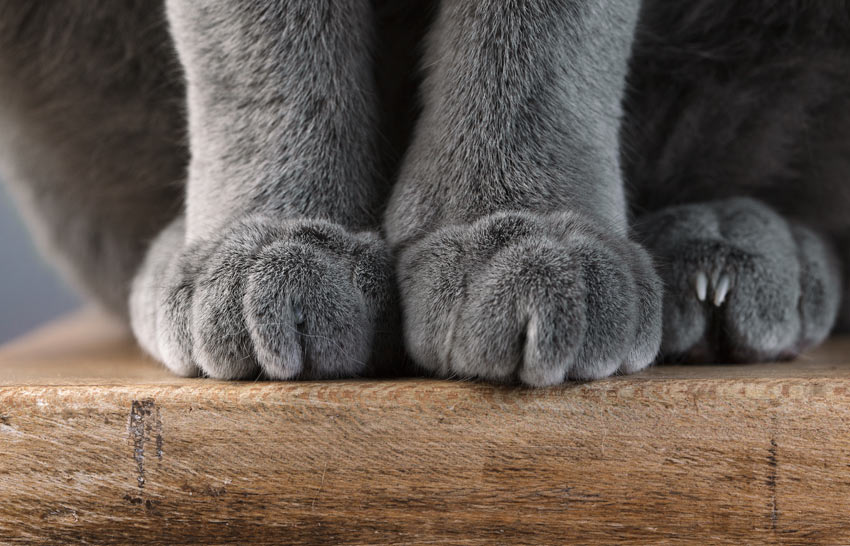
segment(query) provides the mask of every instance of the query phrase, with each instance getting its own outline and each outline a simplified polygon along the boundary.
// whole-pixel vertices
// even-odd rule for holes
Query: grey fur
[[[660,285],[647,257],[627,240],[627,225],[617,143],[620,98],[637,10],[634,2],[601,0],[578,2],[460,1],[443,3],[429,38],[425,57],[424,110],[389,206],[386,224],[388,239],[399,254],[399,276],[407,346],[417,364],[440,374],[501,380],[516,379],[532,385],[549,385],[570,378],[599,378],[615,372],[639,370],[653,361],[660,341]]]
[[[690,361],[713,361],[727,359],[734,361],[771,360],[791,357],[823,341],[834,323],[840,300],[833,296],[840,292],[840,270],[834,253],[818,235],[804,227],[788,222],[762,203],[751,199],[738,198],[669,208],[644,218],[639,225],[645,242],[658,258],[665,285],[663,353],[665,357]]]
[[[142,347],[177,373],[225,378],[323,378],[398,371],[401,323],[408,351],[419,366],[433,374],[542,385],[636,371],[653,362],[663,341],[664,356],[694,360],[722,356],[743,360],[787,357],[821,341],[833,327],[841,291],[841,263],[848,260],[846,229],[835,206],[825,231],[808,211],[796,216],[783,195],[806,195],[816,172],[792,192],[772,189],[780,212],[753,200],[717,201],[747,193],[748,185],[689,183],[688,161],[676,152],[690,147],[641,138],[662,128],[641,105],[662,102],[663,86],[648,86],[654,41],[638,37],[625,124],[621,107],[640,3],[629,0],[361,0],[168,0],[165,4],[149,0],[0,0],[0,173],[11,184],[41,244],[92,297],[129,321]],[[626,205],[637,218],[637,236],[655,255],[661,279],[649,254],[633,240]],[[644,11],[651,29],[667,7],[653,1]],[[701,103],[679,117],[678,128],[710,108]],[[707,143],[727,137],[720,130],[699,136]],[[757,143],[785,140],[752,132]],[[788,102],[803,91],[787,89]],[[836,121],[828,134],[842,134]]]
[[[0,1],[0,175],[8,184],[40,247],[77,287],[118,316],[126,317],[129,287],[151,240],[181,209],[186,152],[183,140],[182,87],[161,9],[147,0],[100,1],[80,0],[48,0],[36,2],[5,0]]]
[[[260,212],[281,218],[324,219],[353,229],[378,226],[382,195],[379,189],[375,129],[378,113],[371,61],[374,28],[369,0],[335,2],[331,0],[239,1],[198,2],[194,0],[167,0],[172,34],[186,74],[191,157],[187,195],[187,238],[190,242],[215,234],[231,220]]]
[[[329,1],[169,1],[168,15],[180,62],[174,57],[162,5],[150,1],[50,0],[37,3],[1,2],[0,106],[3,119],[2,173],[16,191],[46,246],[98,300],[129,319],[142,346],[177,373],[223,377],[326,377],[373,372],[399,362],[397,306],[391,261],[377,228],[388,187],[379,172],[376,94],[370,59],[373,37],[371,5],[365,1],[345,3],[344,10]],[[183,144],[182,110],[188,110],[189,180],[181,184],[188,157]],[[183,185],[188,196],[184,215],[175,219]],[[183,80],[179,67],[184,68],[188,103],[182,106]]]
[[[661,287],[647,254],[639,247],[618,236],[607,234],[573,213],[536,214],[524,212],[491,214],[470,225],[446,226],[402,252],[399,278],[405,309],[405,332],[408,350],[419,364],[443,376],[484,378],[498,381],[517,380],[537,386],[559,383],[568,378],[595,379],[617,372],[631,372],[647,366],[655,357],[661,337]]]
[[[194,373],[194,365],[207,375],[223,379],[264,376],[275,379],[351,376],[368,372],[376,330],[389,324],[395,306],[392,267],[385,245],[376,232],[380,192],[377,172],[375,91],[369,61],[372,37],[369,3],[364,0],[334,6],[330,1],[248,2],[203,3],[190,0],[167,1],[172,33],[186,74],[191,158],[188,174],[186,220],[175,223],[155,243],[133,287],[131,319],[141,344],[178,373]]]
[[[181,375],[195,375],[200,372],[215,378],[253,378],[262,376],[274,379],[346,377],[367,373],[373,346],[390,350],[393,340],[373,339],[378,331],[383,339],[395,329],[395,306],[391,262],[383,242],[372,232],[352,234],[334,223],[318,220],[282,221],[276,218],[255,215],[227,227],[220,237],[185,244],[184,220],[178,220],[154,242],[145,265],[136,279],[131,303],[133,328],[139,341],[148,352]],[[383,360],[398,354],[380,354]]]

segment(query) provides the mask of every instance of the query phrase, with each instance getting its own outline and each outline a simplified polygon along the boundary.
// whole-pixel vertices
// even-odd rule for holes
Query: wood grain
[[[0,351],[0,544],[246,544],[557,544],[588,542],[644,544],[850,543],[850,341],[842,339],[797,362],[773,365],[657,367],[639,375],[540,390],[430,380],[240,383],[175,378],[145,357],[109,322],[88,313],[41,331]]]

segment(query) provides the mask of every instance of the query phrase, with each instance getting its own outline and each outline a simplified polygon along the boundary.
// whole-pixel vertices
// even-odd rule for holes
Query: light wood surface
[[[231,382],[176,378],[141,354],[119,329],[104,318],[88,313],[51,326],[0,350],[0,544],[408,544],[727,543],[850,544],[850,340],[840,339],[796,362],[772,365],[657,367],[634,376],[540,390],[427,380],[313,382],[309,383]]]

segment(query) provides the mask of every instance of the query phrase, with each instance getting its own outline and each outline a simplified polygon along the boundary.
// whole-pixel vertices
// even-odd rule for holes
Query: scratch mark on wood
[[[771,498],[771,521],[772,529],[776,530],[778,521],[779,513],[777,503],[776,487],[778,466],[777,453],[777,444],[775,438],[771,438],[768,458],[769,472],[768,470],[767,484],[770,490]]]
[[[155,413],[156,453],[159,460],[162,460],[162,456],[163,452],[162,450],[163,444],[162,429],[162,425],[160,411],[160,407],[155,407]]]
[[[136,505],[141,504],[143,503],[143,499],[139,497],[134,497],[128,494],[125,494],[123,498],[123,500],[124,500],[131,504]]]
[[[62,507],[57,509],[51,510],[42,515],[42,519],[46,521],[75,523],[80,520],[76,511],[67,507]]]
[[[212,485],[207,485],[201,488],[197,488],[192,486],[187,483],[183,483],[180,487],[180,490],[187,492],[190,496],[198,494],[199,495],[213,497],[219,497],[227,493],[226,486],[216,487]]]
[[[128,431],[133,444],[133,457],[136,464],[136,478],[139,489],[143,489],[146,481],[145,470],[145,442],[154,436],[157,458],[162,459],[163,448],[162,429],[160,410],[153,399],[144,399],[140,401],[132,400],[128,426]],[[153,416],[153,420],[148,419]]]
[[[140,489],[144,487],[145,480],[144,461],[144,425],[145,415],[149,410],[145,407],[147,401],[140,402],[133,399],[131,406],[128,429],[133,443],[133,457],[136,463],[137,482]]]

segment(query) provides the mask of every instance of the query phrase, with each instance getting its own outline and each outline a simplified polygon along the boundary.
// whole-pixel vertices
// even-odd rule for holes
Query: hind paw
[[[662,355],[668,359],[698,361],[725,359],[740,362],[785,359],[819,343],[828,335],[835,321],[839,305],[841,288],[839,271],[831,251],[820,237],[804,227],[788,222],[768,207],[752,199],[739,198],[721,201],[674,207],[657,212],[641,220],[638,228],[651,251],[657,256],[665,286]]]

